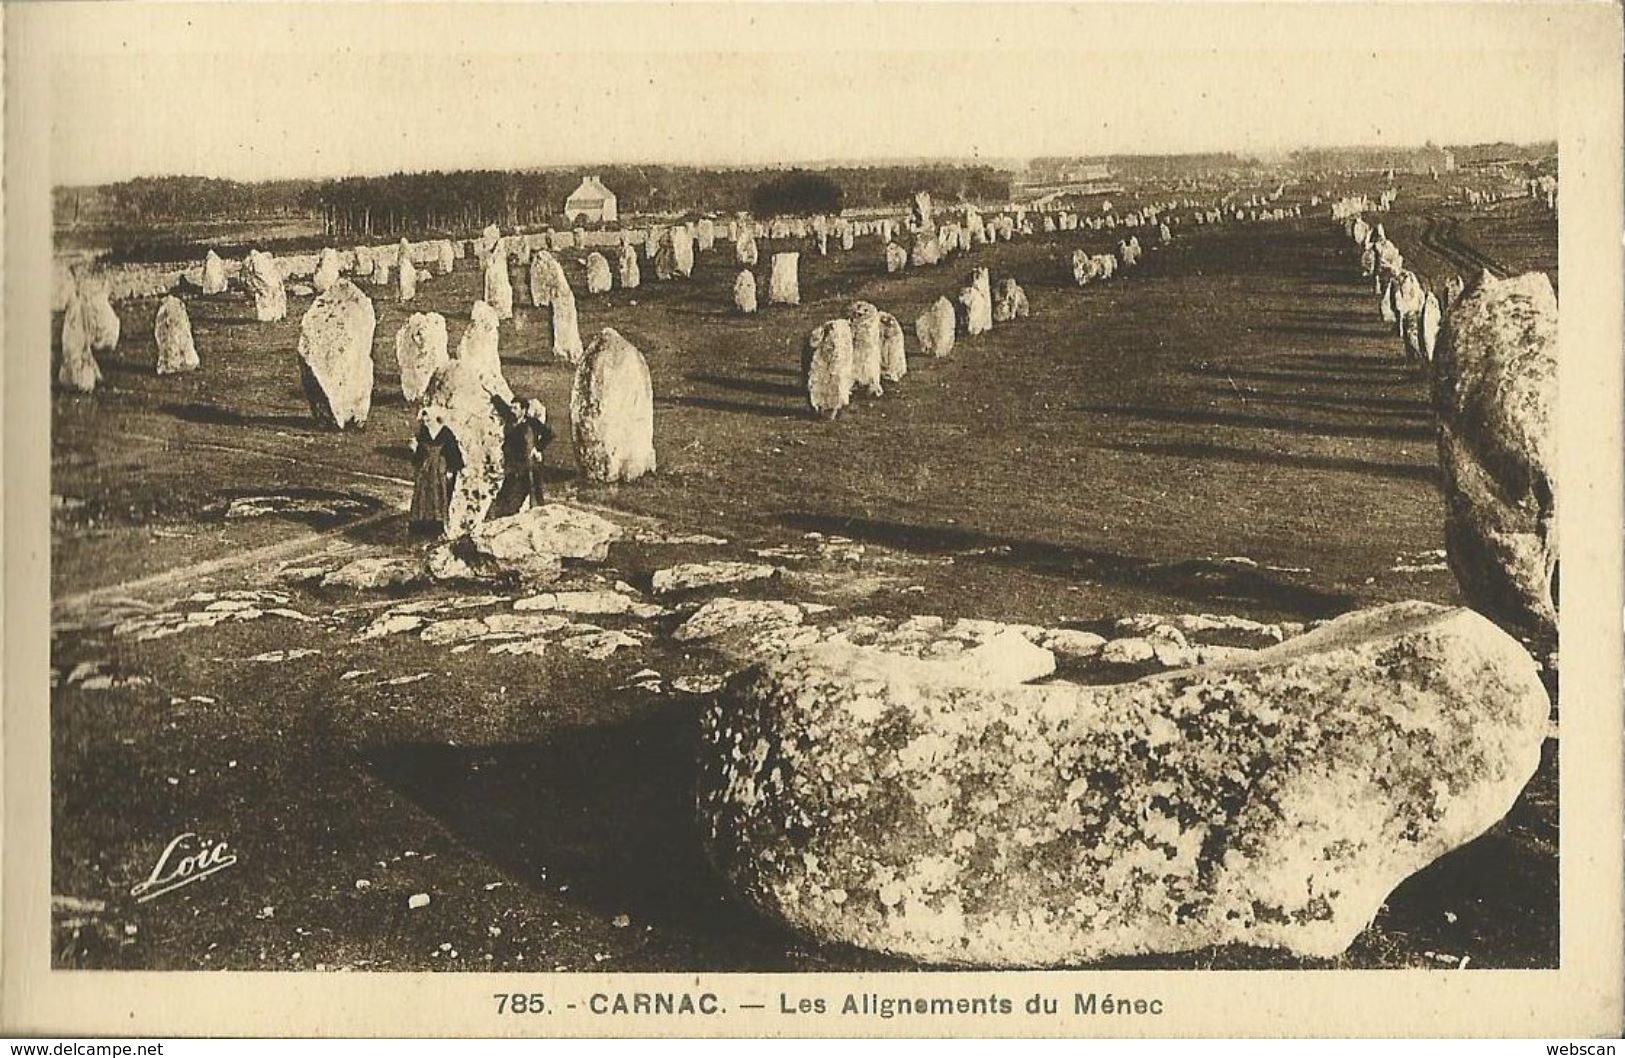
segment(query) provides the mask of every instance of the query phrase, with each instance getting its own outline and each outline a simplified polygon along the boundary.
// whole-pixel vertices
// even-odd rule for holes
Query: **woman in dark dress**
[[[409,517],[411,530],[418,534],[436,536],[443,534],[448,516],[450,499],[454,490],[458,473],[463,469],[463,457],[455,436],[446,424],[443,413],[438,409],[426,408],[420,413],[418,431],[413,442],[416,465],[414,492]]]

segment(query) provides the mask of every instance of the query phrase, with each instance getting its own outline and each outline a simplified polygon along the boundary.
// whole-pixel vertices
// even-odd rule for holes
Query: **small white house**
[[[603,184],[598,176],[584,177],[577,189],[570,194],[566,200],[564,210],[565,217],[572,222],[582,221],[591,222],[615,222],[618,218],[616,196]]]

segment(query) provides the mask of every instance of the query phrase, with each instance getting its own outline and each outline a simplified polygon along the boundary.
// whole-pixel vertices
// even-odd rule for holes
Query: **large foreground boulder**
[[[812,937],[940,964],[1051,968],[1125,956],[1243,944],[1326,958],[1342,952],[1368,924],[1394,886],[1436,858],[1481,834],[1507,812],[1538,765],[1550,706],[1535,666],[1522,646],[1473,611],[1403,602],[1343,617],[1305,635],[1230,663],[1180,670],[1118,685],[1023,684],[1002,674],[832,642],[772,657],[732,678],[701,720],[699,831],[710,861],[733,892],[764,915]]]
[[[1434,399],[1439,417],[1439,452],[1446,506],[1445,533],[1449,564],[1469,604],[1549,643],[1555,640],[1557,619],[1556,446],[1558,305],[1546,274],[1531,272],[1505,281],[1486,274],[1450,309],[1439,337],[1434,368]]]
[[[371,300],[352,283],[341,279],[314,300],[301,321],[298,351],[303,387],[316,421],[341,428],[351,425],[365,426],[370,410],[373,379],[372,344],[377,320]]]
[[[156,313],[154,327],[156,354],[156,373],[160,375],[188,372],[198,368],[200,363],[187,311],[181,299],[172,295],[164,299]]]
[[[657,469],[653,438],[653,406],[651,374],[642,353],[613,328],[604,328],[586,351],[575,372],[571,398],[571,410],[575,452],[584,477],[601,482],[631,482]]]

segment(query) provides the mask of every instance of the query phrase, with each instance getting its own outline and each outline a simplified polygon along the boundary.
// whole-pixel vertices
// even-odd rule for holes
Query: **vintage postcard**
[[[9,5],[5,12],[5,920],[0,1021],[11,1034],[643,1036],[1481,1036],[1618,1034],[1621,1024],[1621,11],[1610,4],[123,4]]]

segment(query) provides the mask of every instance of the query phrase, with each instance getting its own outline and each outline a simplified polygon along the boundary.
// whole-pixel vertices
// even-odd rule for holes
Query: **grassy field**
[[[825,969],[891,965],[866,953],[811,948],[730,906],[704,870],[690,829],[693,721],[700,697],[627,686],[647,666],[669,679],[718,671],[719,659],[656,634],[643,648],[594,662],[560,651],[539,659],[457,653],[401,635],[354,645],[372,596],[292,588],[289,606],[317,620],[228,623],[146,643],[112,635],[106,623],[119,607],[266,584],[296,555],[365,553],[404,544],[410,411],[399,395],[392,338],[408,313],[388,290],[375,293],[377,394],[367,430],[340,434],[312,426],[293,354],[306,299],[291,299],[288,321],[260,325],[234,296],[190,303],[203,370],[177,379],[153,376],[152,302],[120,305],[126,334],[95,396],[56,396],[53,417],[54,668],[62,675],[83,661],[148,682],[97,691],[63,681],[53,693],[53,892],[108,901],[94,921],[57,926],[57,964],[74,967],[725,970]],[[612,548],[608,567],[571,578],[647,588],[652,571],[679,559],[750,558],[752,548],[809,547],[807,533],[844,536],[864,551],[812,556],[766,592],[835,606],[837,615],[930,613],[1088,627],[1136,612],[1216,612],[1307,621],[1398,598],[1460,602],[1439,560],[1442,514],[1424,377],[1405,364],[1335,225],[1322,220],[1190,229],[1123,279],[1079,290],[1067,276],[1072,248],[1107,249],[1110,233],[1062,233],[982,248],[945,266],[888,278],[872,238],[850,253],[802,260],[803,305],[742,319],[727,311],[734,268],[727,248],[701,255],[693,280],[579,298],[583,337],[613,325],[644,352],[654,377],[659,474],[633,486],[595,487],[577,480],[565,435],[552,451],[556,495],[607,508],[630,524],[720,535],[726,546],[629,541]],[[1506,821],[1403,884],[1338,966],[1550,966],[1557,952],[1557,787],[1553,752]],[[828,424],[811,419],[797,385],[804,336],[858,297],[911,322],[938,295],[954,296],[973,264],[1022,282],[1033,317],[961,342],[949,360],[911,360],[907,379]],[[170,837],[186,829],[233,842],[239,865],[147,905],[126,896]],[[546,315],[525,307],[501,337],[508,381],[566,420],[570,369],[551,358]],[[1492,236],[1511,209],[1500,207],[1463,218],[1459,232],[1509,261],[1556,261],[1536,226]],[[410,310],[444,312],[456,342],[480,287],[474,261],[424,285]],[[290,492],[349,504],[342,516],[222,518],[233,496]],[[1253,967],[1303,964],[1257,951],[1207,951],[1132,965]],[[1408,255],[1432,208],[1402,201],[1389,225]],[[276,663],[250,659],[293,647],[319,652]],[[574,287],[585,288],[580,261],[565,260]],[[409,912],[406,897],[422,891],[432,905]]]

